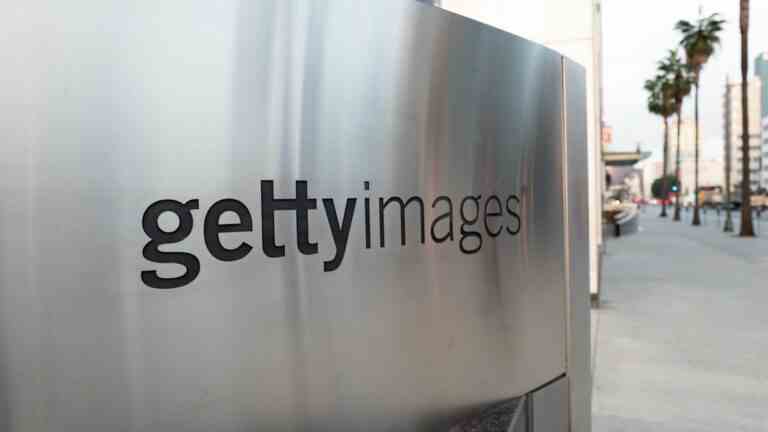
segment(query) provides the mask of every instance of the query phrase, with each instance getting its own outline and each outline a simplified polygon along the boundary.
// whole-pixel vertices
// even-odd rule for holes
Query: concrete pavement
[[[641,232],[632,236],[608,240],[605,261],[601,310],[593,310],[593,368],[594,374],[593,431],[676,432],[768,431],[768,233],[757,239],[742,239],[723,234],[714,212],[707,214],[704,226],[696,228],[657,217],[657,208],[648,208],[641,220]]]

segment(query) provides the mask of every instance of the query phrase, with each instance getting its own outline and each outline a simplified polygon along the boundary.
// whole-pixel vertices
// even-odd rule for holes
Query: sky
[[[604,121],[613,128],[613,143],[610,150],[634,150],[639,142],[644,151],[653,151],[652,159],[660,159],[663,135],[661,119],[647,112],[643,82],[655,74],[656,64],[680,39],[679,33],[673,29],[679,19],[695,20],[701,4],[705,16],[718,11],[727,21],[720,49],[704,68],[700,83],[700,105],[701,149],[703,158],[722,158],[724,144],[723,97],[727,76],[733,81],[740,81],[740,55],[739,0],[646,0],[642,1],[618,0],[603,0],[603,13]],[[759,52],[768,51],[768,0],[751,0],[749,47],[750,53],[749,66],[752,77],[754,59]],[[693,98],[689,97],[684,107],[682,116],[693,118]]]

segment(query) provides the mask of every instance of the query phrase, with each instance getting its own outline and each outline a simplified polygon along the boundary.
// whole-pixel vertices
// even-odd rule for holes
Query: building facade
[[[763,163],[762,166],[761,187],[766,190],[768,190],[768,163],[766,163],[768,160],[768,116],[764,116],[762,119],[762,159]]]
[[[689,118],[683,118],[681,121],[680,145],[681,161],[694,158],[695,154],[695,122]],[[668,131],[668,142],[670,146],[670,168],[673,168],[677,149],[677,120],[670,120]]]
[[[695,122],[689,118],[684,118],[681,120],[680,147],[680,157],[681,163],[688,160],[693,160],[695,156]],[[677,123],[676,119],[672,118],[669,123],[668,133],[669,157],[667,172],[674,173],[677,154]]]
[[[715,187],[724,185],[724,165],[723,160],[717,159],[699,159],[699,187]],[[680,176],[681,184],[681,191],[683,196],[693,196],[695,181],[695,160],[692,158],[681,162]]]
[[[729,82],[726,85],[724,101],[725,145],[725,169],[730,171],[731,192],[740,189],[742,174],[742,154],[741,150],[742,140],[741,82]],[[753,79],[748,82],[748,114],[749,154],[750,186],[753,191],[757,191],[760,187],[763,168],[762,159],[762,105],[761,101],[762,93],[762,85],[759,79]]]
[[[768,117],[768,51],[767,51],[760,54],[756,57],[754,66],[755,70],[755,74],[760,80],[763,85],[761,91],[761,117]]]
[[[648,160],[640,162],[637,166],[637,168],[642,171],[643,191],[643,198],[650,200],[653,198],[652,191],[652,183],[658,178],[662,176],[663,171],[662,169],[663,161],[659,160]]]
[[[695,122],[688,117],[681,120],[680,147],[680,175],[681,195],[686,196],[693,196],[695,185]],[[699,187],[718,186],[722,187],[724,183],[724,165],[723,160],[715,159],[704,159],[700,141],[699,156]],[[670,147],[669,162],[666,172],[673,175],[676,167],[677,147],[677,121],[672,121],[669,126],[668,137]],[[662,162],[658,162],[658,168],[653,169],[659,173],[654,179],[661,175],[661,166]]]
[[[700,159],[699,164],[699,187],[724,187],[724,164],[722,159]],[[660,160],[649,160],[638,164],[638,168],[642,173],[642,181],[643,183],[642,196],[647,199],[652,199],[651,186],[654,180],[658,179],[662,174],[662,168],[663,162]],[[694,159],[692,158],[681,161],[680,175],[682,188],[681,192],[683,196],[692,196],[694,183],[695,172]]]
[[[761,95],[762,138],[762,161],[768,161],[768,50],[758,55],[755,61],[755,74],[762,82]],[[768,190],[768,163],[762,163],[761,187]]]

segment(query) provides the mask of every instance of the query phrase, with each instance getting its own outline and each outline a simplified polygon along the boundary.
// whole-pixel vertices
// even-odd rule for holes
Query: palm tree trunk
[[[677,135],[676,139],[677,141],[676,158],[676,162],[675,175],[677,183],[677,189],[675,199],[675,208],[673,220],[676,221],[681,221],[680,194],[682,190],[682,183],[680,177],[680,164],[681,160],[680,149],[681,123],[681,113],[680,108],[678,108],[677,115]],[[680,106],[681,104],[677,105]]]
[[[668,128],[668,117],[664,116],[664,137],[662,177],[661,187],[662,191],[662,207],[660,217],[667,217],[667,204],[666,200],[668,196],[667,172],[668,162],[669,145]]]
[[[748,94],[748,34],[749,12],[749,0],[740,0],[741,15],[740,18],[741,42],[741,73],[742,77],[741,94],[742,122],[742,183],[741,187],[742,195],[740,237],[754,237],[754,230],[752,221],[751,200],[750,163],[749,151],[750,131],[749,127]]]
[[[701,225],[699,206],[699,82],[697,77],[695,85],[695,144],[694,167],[694,211],[692,225],[697,226]]]

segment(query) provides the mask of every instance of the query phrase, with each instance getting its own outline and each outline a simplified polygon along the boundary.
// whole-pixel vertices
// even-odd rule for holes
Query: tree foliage
[[[652,79],[646,80],[644,87],[648,93],[647,100],[647,108],[650,113],[666,118],[672,116],[675,112],[674,101],[670,91],[669,91],[671,84],[663,74],[658,74]]]
[[[652,196],[657,199],[667,199],[672,191],[679,190],[679,183],[677,178],[673,175],[668,175],[665,177],[660,177],[656,179],[652,182],[651,189]],[[666,190],[664,187],[666,184]],[[666,178],[666,182],[664,181]]]
[[[660,75],[664,77],[665,87],[662,89],[673,102],[675,112],[679,112],[682,108],[683,99],[690,94],[694,82],[689,68],[680,58],[676,50],[673,49],[668,51],[667,57],[658,62],[658,68]]]
[[[715,13],[707,17],[701,18],[694,23],[684,20],[678,21],[675,27],[682,35],[680,45],[684,50],[686,54],[687,60],[696,81],[704,64],[708,61],[721,41],[720,34],[723,30],[725,20],[721,19],[719,15]]]

